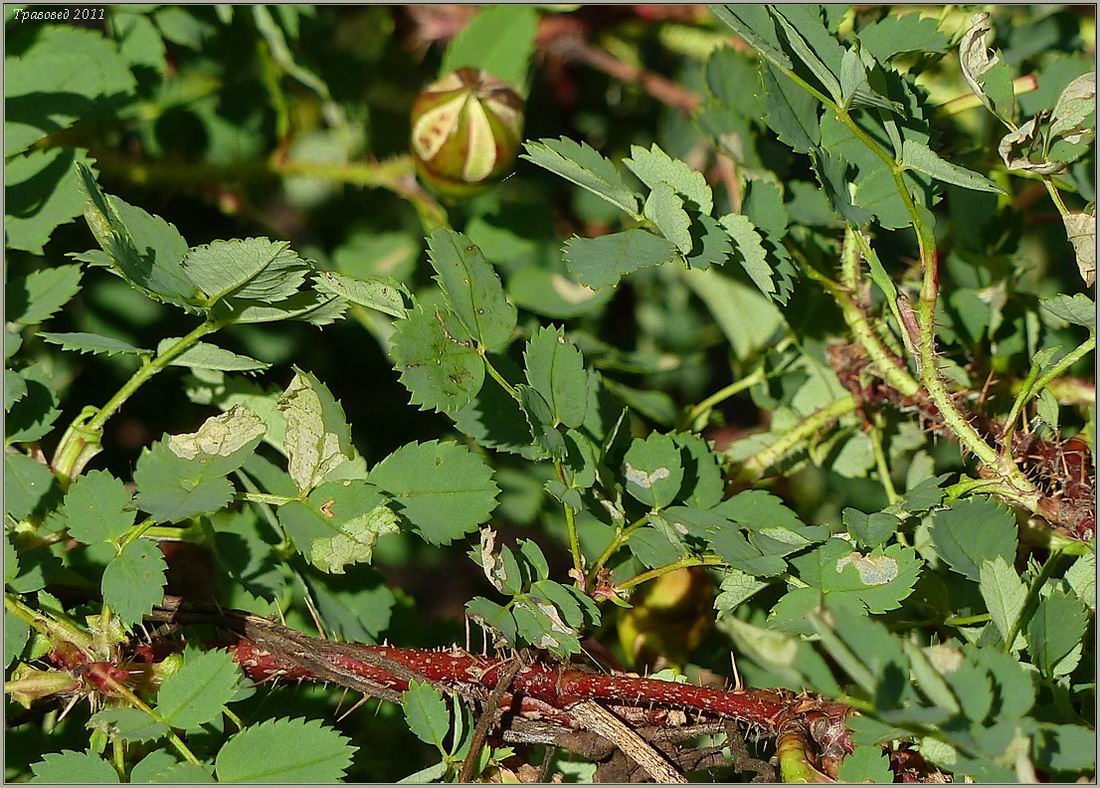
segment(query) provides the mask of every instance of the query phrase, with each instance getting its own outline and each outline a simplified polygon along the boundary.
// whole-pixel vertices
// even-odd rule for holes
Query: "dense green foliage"
[[[144,621],[168,593],[255,613],[348,642],[434,647],[473,642],[551,660],[576,660],[711,684],[733,670],[744,686],[802,689],[850,704],[853,750],[835,772],[842,781],[891,781],[891,750],[920,753],[920,772],[987,781],[1071,780],[1095,774],[1094,526],[1095,24],[1081,9],[800,6],[630,7],[339,7],[111,6],[102,20],[40,22],[6,9],[5,639],[7,780],[44,782],[455,780],[473,744],[477,712],[432,684],[412,682],[400,700],[353,708],[339,686],[252,683],[209,628],[170,633],[180,652],[134,669],[139,644],[165,637]],[[464,65],[509,82],[527,103],[523,148],[512,176],[463,203],[439,201],[417,181],[409,150],[409,110],[423,86]],[[472,762],[480,779],[507,778],[548,756],[567,782],[593,779],[594,763],[492,739]],[[742,780],[736,763],[711,775]]]

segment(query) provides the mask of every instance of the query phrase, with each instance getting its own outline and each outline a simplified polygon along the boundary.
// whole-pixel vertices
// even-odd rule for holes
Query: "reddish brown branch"
[[[768,737],[790,726],[804,727],[826,758],[838,758],[852,748],[845,723],[850,707],[811,696],[783,690],[754,689],[731,691],[620,674],[607,675],[587,671],[573,665],[535,662],[521,666],[507,689],[500,694],[498,706],[502,716],[538,721],[582,731],[585,727],[570,710],[584,701],[600,701],[629,725],[674,728],[689,724],[689,714],[696,723],[734,720]],[[228,646],[251,679],[262,681],[281,678],[327,681],[393,700],[414,679],[423,680],[483,704],[516,664],[511,658],[477,656],[455,647],[443,651],[371,645],[354,645],[312,638],[256,616],[236,611],[222,611],[169,597],[151,617],[155,620],[182,623],[208,623],[237,634],[237,640]]]

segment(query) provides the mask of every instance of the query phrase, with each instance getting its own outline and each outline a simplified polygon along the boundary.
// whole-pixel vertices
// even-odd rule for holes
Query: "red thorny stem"
[[[576,729],[581,727],[569,712],[580,701],[597,701],[606,704],[628,724],[676,727],[688,724],[688,714],[694,722],[731,719],[773,737],[794,725],[805,729],[825,760],[837,760],[853,748],[845,721],[852,710],[847,706],[810,695],[775,689],[727,690],[621,674],[596,673],[570,665],[535,661],[521,668],[500,700],[499,710],[533,720],[541,720]],[[350,644],[309,637],[259,617],[235,611],[214,611],[167,596],[164,607],[152,615],[161,621],[207,622],[238,634],[236,640],[227,646],[247,675],[256,681],[281,679],[347,682],[339,676],[351,678],[364,692],[392,699],[407,688],[410,680],[426,681],[467,698],[485,699],[515,662],[510,656],[478,656],[456,647],[440,650]]]

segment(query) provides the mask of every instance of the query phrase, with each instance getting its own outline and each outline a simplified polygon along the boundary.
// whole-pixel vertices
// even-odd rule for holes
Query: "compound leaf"
[[[525,375],[529,384],[540,393],[549,405],[554,420],[570,427],[580,427],[584,421],[587,410],[588,393],[588,376],[581,353],[572,342],[568,340],[560,327],[544,326],[537,329],[528,341],[524,351]]]
[[[7,283],[5,301],[8,321],[24,325],[35,325],[48,319],[73,298],[80,289],[82,274],[80,265],[61,265],[34,271],[23,277],[14,278]]]
[[[564,137],[558,140],[548,139],[523,143],[526,153],[521,157],[591,192],[632,216],[637,216],[638,198],[634,191],[627,186],[613,163],[584,143],[578,143]]]

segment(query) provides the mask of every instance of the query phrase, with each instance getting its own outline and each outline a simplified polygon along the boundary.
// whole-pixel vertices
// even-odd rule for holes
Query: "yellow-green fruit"
[[[678,666],[685,664],[691,651],[700,644],[712,621],[713,586],[705,569],[690,568],[672,572],[642,586],[629,600],[633,606],[620,617],[618,631],[621,647],[634,667],[662,668],[669,665]]]
[[[511,169],[519,150],[524,117],[524,102],[509,85],[486,72],[462,67],[430,85],[420,94],[413,106],[411,118],[411,145],[418,172],[425,183],[443,197],[451,199],[464,199],[485,190],[501,180]]]

